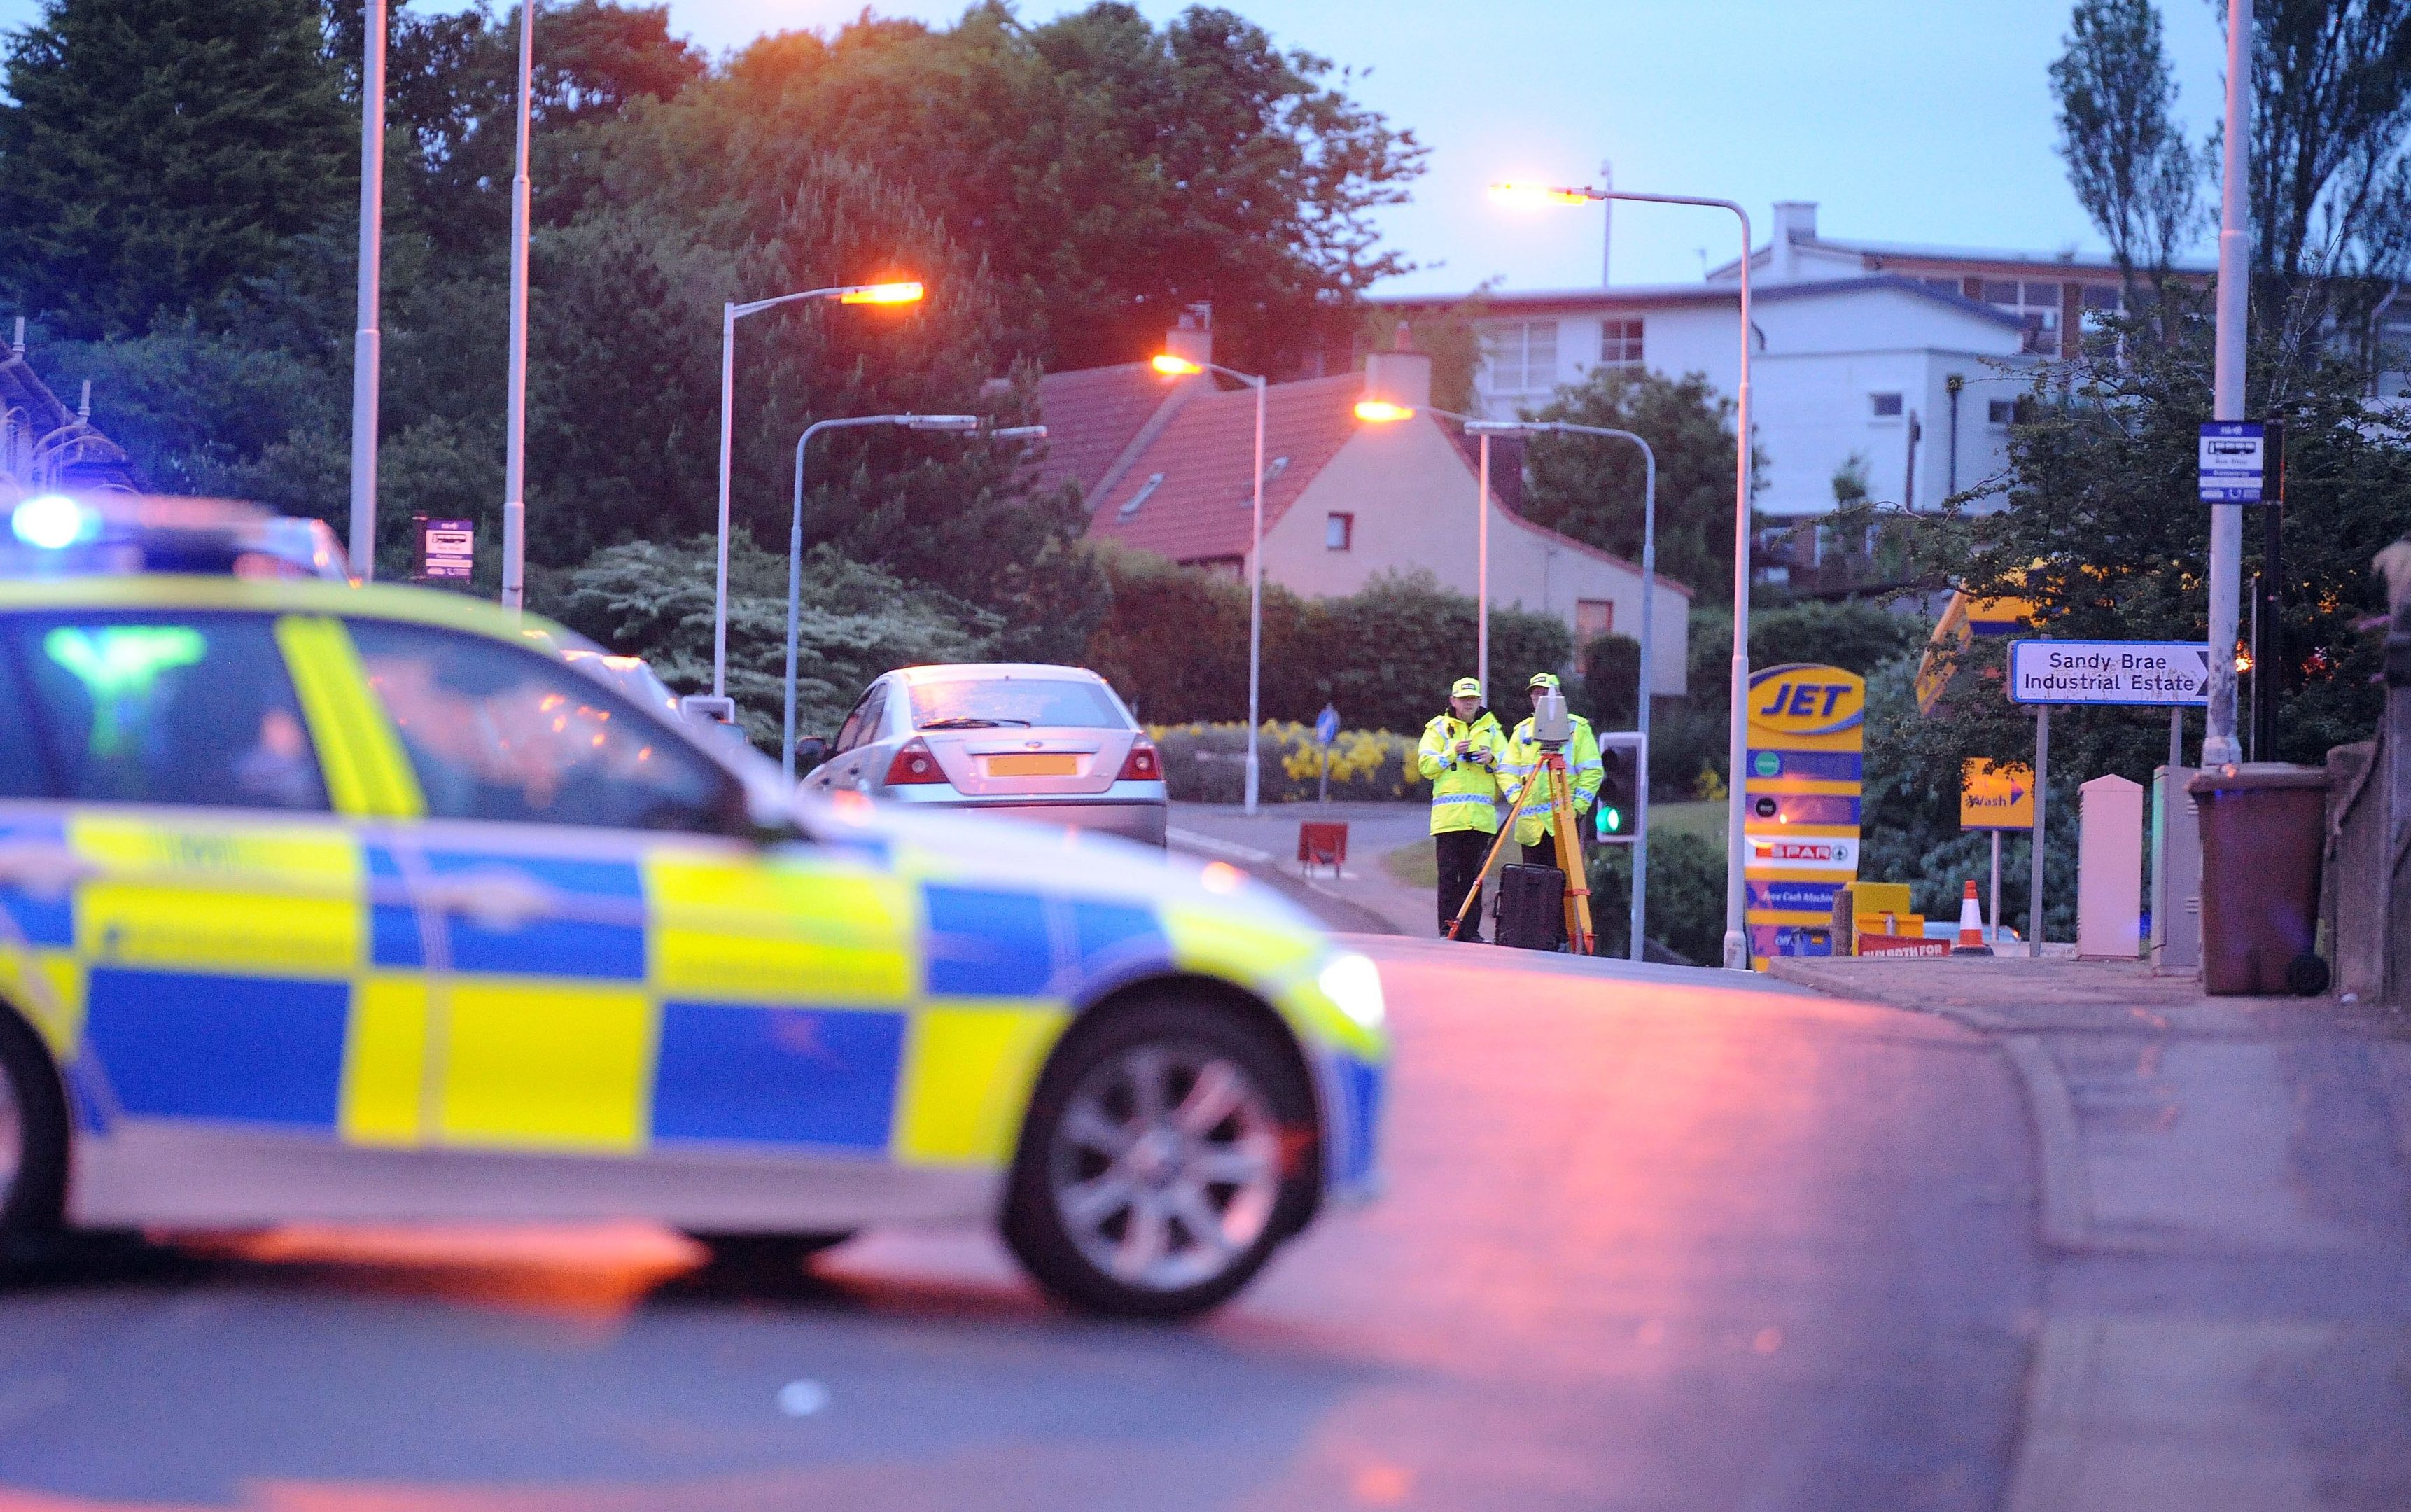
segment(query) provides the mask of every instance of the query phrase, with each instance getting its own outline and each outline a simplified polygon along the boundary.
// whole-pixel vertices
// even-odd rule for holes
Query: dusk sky
[[[2101,245],[2069,192],[2056,154],[2046,68],[2061,47],[2068,6],[2023,0],[1873,0],[1803,6],[1795,0],[1498,0],[1475,7],[1456,0],[1254,0],[1233,7],[1268,28],[1278,41],[1368,72],[1353,92],[1434,149],[1412,202],[1386,213],[1388,240],[1423,268],[1386,287],[1400,291],[1458,290],[1496,275],[1508,289],[1595,284],[1600,265],[1599,211],[1511,211],[1486,202],[1483,184],[1504,175],[1591,182],[1602,157],[1613,161],[1619,188],[1735,197],[1750,210],[1762,241],[1768,207],[1778,197],[1819,201],[1820,229],[1847,238],[2046,251]],[[1616,283],[1688,282],[1735,248],[1731,219],[1706,211],[1622,206],[1614,235]],[[672,0],[673,26],[717,54],[767,31],[831,27],[861,10],[860,0]],[[2166,0],[2170,47],[2182,89],[2179,109],[2198,138],[2216,117],[2223,52],[2217,12],[2209,0]],[[945,22],[962,11],[956,0],[886,0],[878,12]],[[37,12],[37,0],[0,0],[0,22],[16,25]],[[1077,7],[1056,0],[1031,0],[1019,9],[1032,21]],[[1160,22],[1183,7],[1176,0],[1140,0],[1140,9]]]

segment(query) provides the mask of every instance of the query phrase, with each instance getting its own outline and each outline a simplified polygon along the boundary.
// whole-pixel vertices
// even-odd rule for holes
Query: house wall
[[[1265,535],[1264,570],[1267,579],[1308,597],[1337,597],[1355,593],[1378,574],[1429,571],[1441,586],[1472,597],[1477,591],[1478,537],[1474,471],[1437,422],[1420,419],[1403,424],[1366,427],[1348,442]],[[1574,628],[1579,600],[1613,603],[1615,631],[1639,638],[1641,580],[1637,572],[1542,535],[1492,502],[1491,506],[1491,589],[1494,605],[1551,612]],[[1684,596],[1668,589],[1658,593],[1651,685],[1658,696],[1676,696],[1686,691],[1688,615]],[[1336,512],[1353,516],[1349,548],[1336,551],[1326,545],[1329,516]]]

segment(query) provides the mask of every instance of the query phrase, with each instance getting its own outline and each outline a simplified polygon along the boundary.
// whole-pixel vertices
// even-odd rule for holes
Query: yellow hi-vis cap
[[[1470,676],[1458,678],[1452,687],[1450,697],[1471,697],[1478,698],[1482,696],[1482,687],[1477,679]]]
[[[1555,674],[1543,671],[1533,674],[1527,686],[1531,688],[1546,688],[1552,690],[1559,690],[1561,686],[1559,679]]]

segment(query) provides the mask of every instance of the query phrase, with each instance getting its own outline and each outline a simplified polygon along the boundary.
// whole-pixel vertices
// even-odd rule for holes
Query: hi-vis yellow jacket
[[[1497,719],[1484,707],[1469,724],[1445,711],[1428,722],[1419,742],[1418,768],[1433,788],[1430,831],[1435,835],[1470,829],[1495,835],[1500,822],[1495,806],[1499,785],[1495,775],[1507,745]],[[1454,748],[1460,739],[1473,742],[1462,758]]]
[[[1585,717],[1572,715],[1572,734],[1564,754],[1577,819],[1589,813],[1605,777],[1602,759],[1593,728]],[[1527,717],[1516,726],[1498,768],[1501,794],[1511,805],[1516,802],[1524,785],[1538,771],[1543,749],[1535,737],[1533,719]],[[1518,845],[1532,845],[1553,833],[1545,792],[1535,792],[1532,807],[1517,817],[1516,838]]]

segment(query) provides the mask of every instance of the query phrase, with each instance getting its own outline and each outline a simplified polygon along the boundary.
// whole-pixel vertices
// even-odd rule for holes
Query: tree
[[[896,666],[988,660],[1001,621],[939,591],[912,586],[821,546],[805,561],[798,628],[797,734],[831,737],[849,706],[872,679]],[[715,545],[710,536],[664,543],[639,542],[603,548],[563,578],[556,612],[564,622],[617,652],[643,656],[674,691],[703,691],[710,687]],[[768,751],[780,749],[784,692],[787,559],[756,546],[749,534],[732,540],[728,685],[749,739]]]
[[[220,298],[273,267],[284,239],[314,230],[345,213],[356,192],[357,131],[339,99],[340,75],[323,52],[316,7],[308,0],[49,0],[39,20],[0,44],[8,100],[0,106],[0,275],[21,309],[44,315],[54,333],[78,338],[141,336],[162,318],[217,316]]]
[[[1716,395],[1703,374],[1670,379],[1657,374],[1599,369],[1581,384],[1565,386],[1532,417],[1629,430],[1649,442],[1657,459],[1657,566],[1661,574],[1702,589],[1730,580],[1734,517],[1734,438],[1732,402]],[[1577,435],[1536,435],[1527,443],[1523,514],[1536,523],[1637,561],[1642,552],[1644,468],[1639,449],[1622,440]],[[1753,470],[1765,461],[1754,449]]]
[[[762,218],[746,196],[770,195],[802,160],[831,153],[863,165],[943,211],[948,233],[986,264],[999,289],[1006,351],[1059,368],[1144,356],[1189,303],[1212,302],[1226,358],[1258,371],[1285,371],[1347,327],[1333,321],[1355,292],[1407,265],[1378,248],[1371,217],[1419,170],[1422,148],[1350,98],[1327,61],[1276,48],[1263,31],[1226,11],[1195,7],[1156,30],[1130,5],[1100,4],[1035,27],[1019,23],[1001,3],[974,5],[951,30],[865,17],[828,38],[799,32],[757,41],[718,77],[652,115],[651,134],[628,143],[614,185],[650,196],[709,237],[718,217]]]
[[[2108,240],[2132,301],[2140,270],[2163,284],[2177,254],[2188,244],[2201,225],[2199,187],[2203,164],[2170,116],[2178,92],[2163,50],[2161,17],[2151,0],[2078,0],[2063,56],[2050,66],[2051,84],[2058,103],[2058,146],[2078,200]]]

